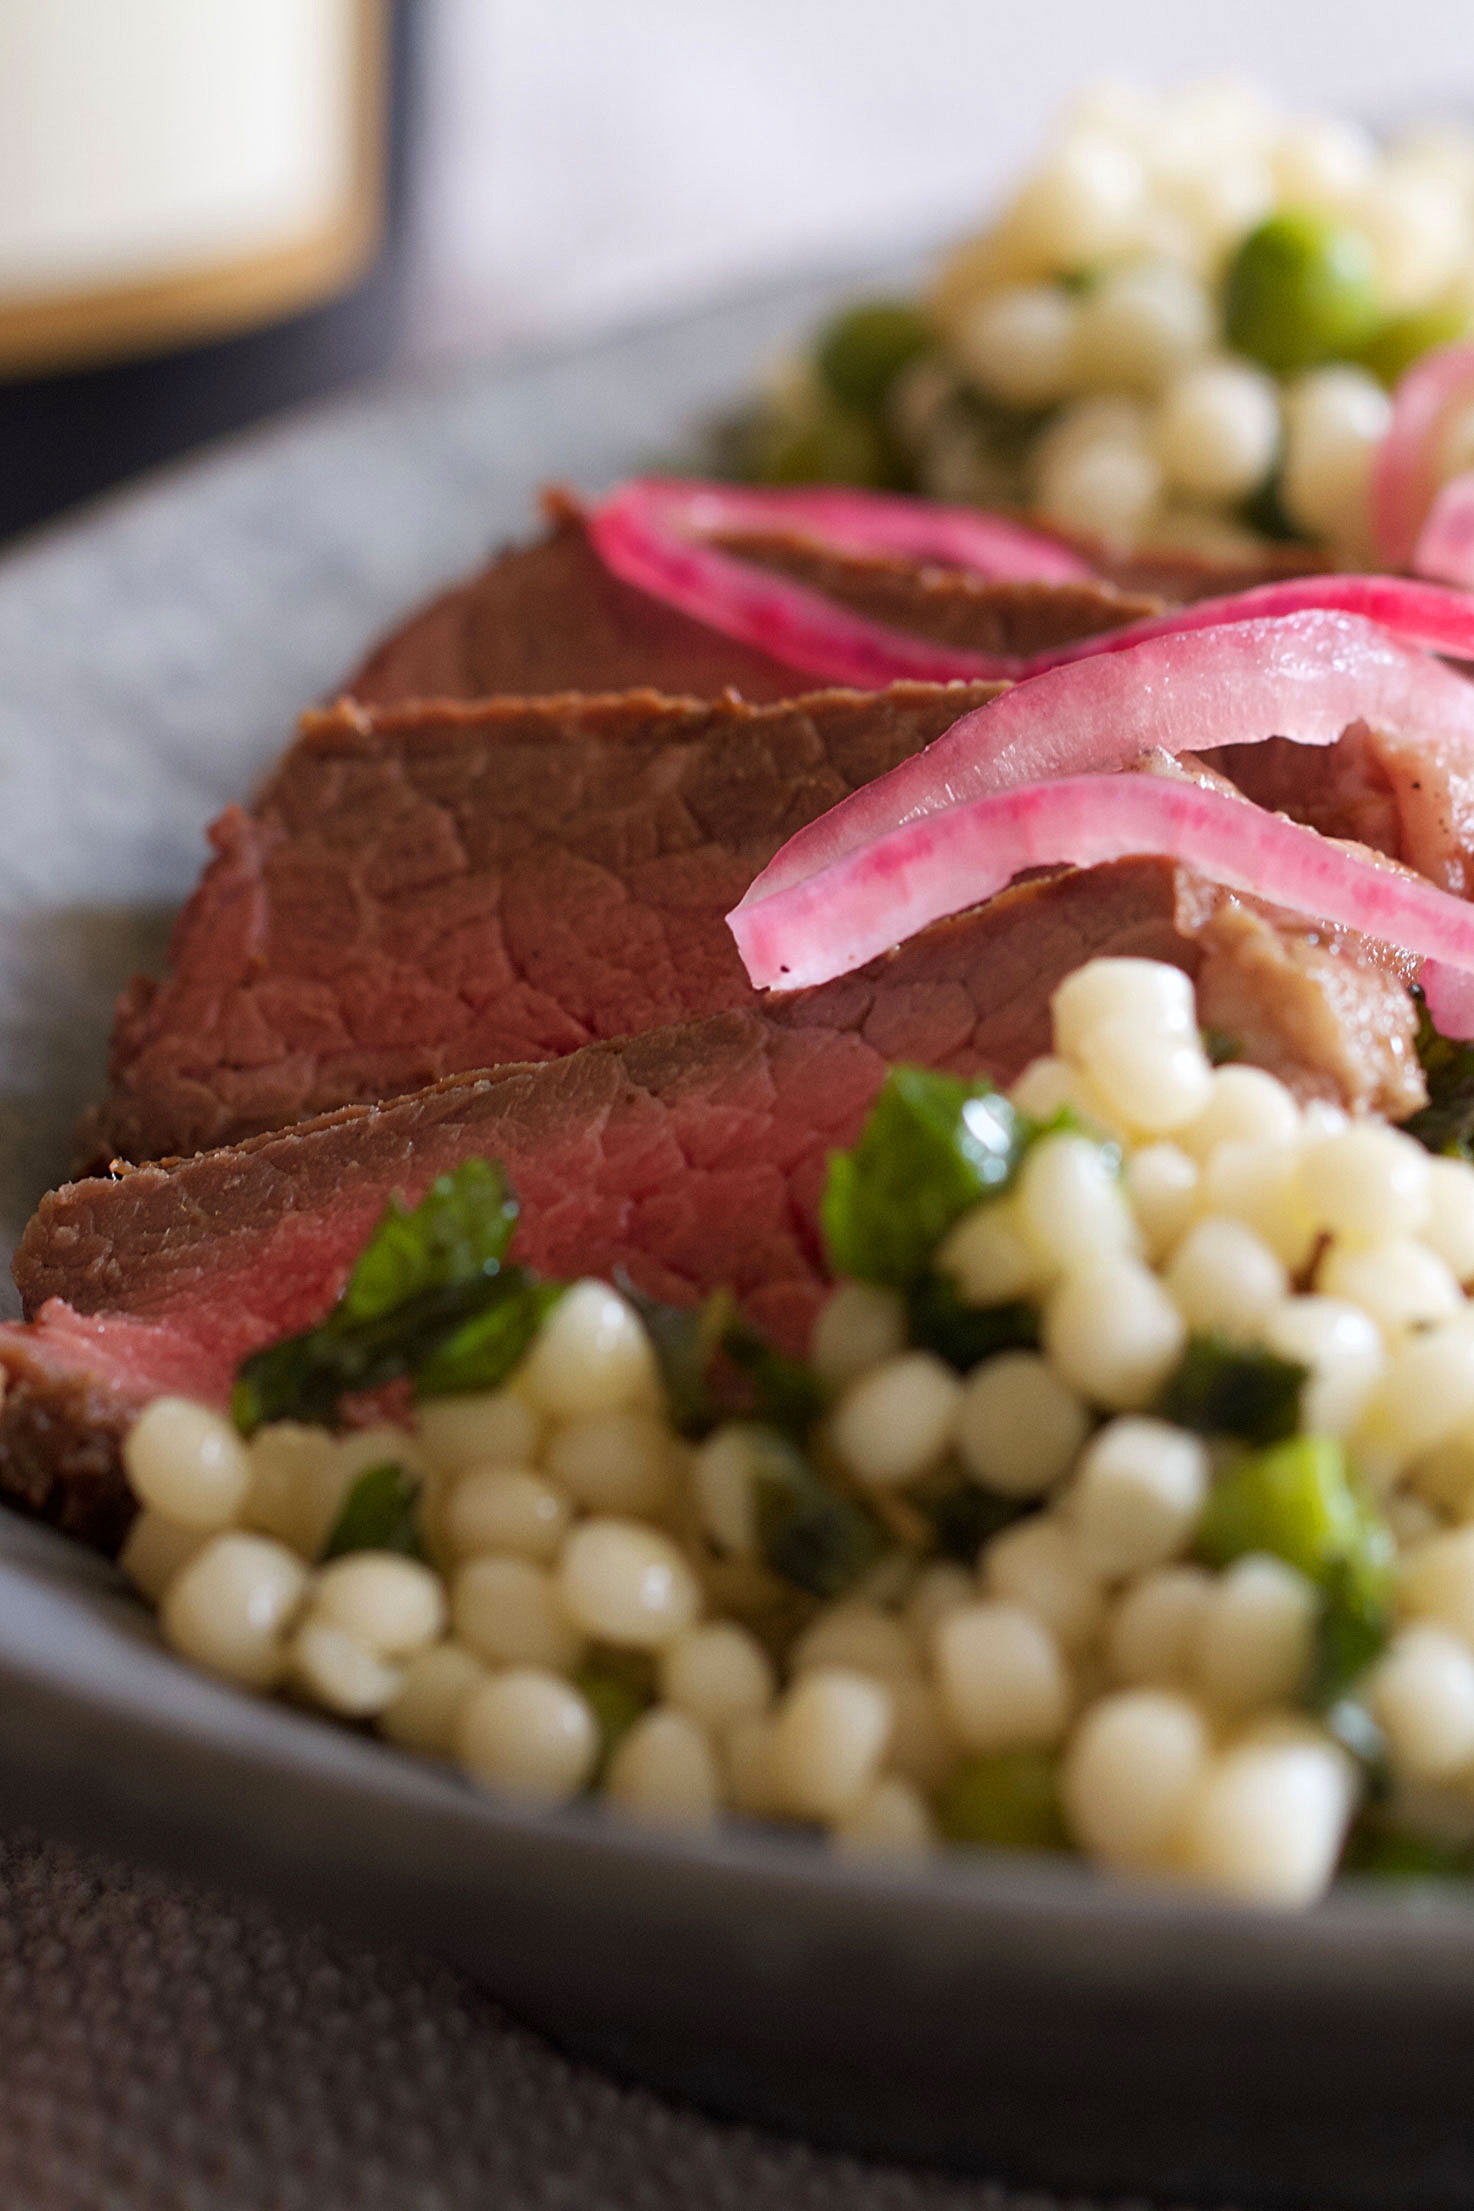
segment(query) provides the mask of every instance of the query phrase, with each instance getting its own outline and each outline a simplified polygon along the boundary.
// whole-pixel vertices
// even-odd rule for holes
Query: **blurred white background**
[[[1094,0],[562,0],[419,0],[425,11],[427,93],[417,350],[472,347],[597,326],[824,260],[857,262],[969,224],[1031,147],[1054,109],[1082,82],[1111,74],[1164,83],[1226,72],[1252,75],[1295,106],[1340,109],[1375,119],[1420,109],[1474,109],[1474,6],[1463,0]]]

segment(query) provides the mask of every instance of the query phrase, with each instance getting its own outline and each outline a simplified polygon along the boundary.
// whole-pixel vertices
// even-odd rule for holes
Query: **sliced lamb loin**
[[[83,1137],[84,1159],[149,1158],[224,1143],[345,1103],[394,1096],[462,1070],[557,1056],[587,1043],[753,1001],[724,916],[783,842],[802,825],[927,743],[997,687],[907,684],[882,693],[827,692],[777,705],[669,700],[652,693],[368,710],[347,704],[309,718],[251,814],[231,807],[210,833],[218,854],[175,927],[168,978],[129,986],[115,1020],[108,1096]]]
[[[889,1062],[901,1059],[1007,1080],[1049,1043],[1048,993],[1084,959],[1103,953],[1170,959],[1197,976],[1207,1019],[1230,1013],[1244,1041],[1310,1095],[1339,1092],[1353,1103],[1421,1102],[1407,993],[1366,947],[1280,930],[1166,860],[1134,860],[1021,885],[837,982],[753,1009],[585,1048],[552,1064],[461,1076],[382,1106],[354,1107],[234,1147],[71,1185],[47,1198],[23,1240],[15,1268],[31,1323],[0,1328],[0,1489],[93,1541],[115,1545],[129,1514],[116,1446],[140,1405],[164,1390],[221,1400],[236,1361],[265,1340],[309,1323],[326,1309],[389,1195],[417,1198],[435,1174],[471,1154],[501,1158],[524,1202],[518,1252],[551,1274],[624,1270],[646,1290],[677,1300],[729,1283],[780,1342],[801,1349],[820,1286],[815,1210],[827,1151],[852,1140]]]
[[[785,699],[812,686],[813,679],[680,613],[612,577],[590,545],[577,501],[556,491],[544,498],[550,533],[532,545],[507,549],[478,575],[435,600],[379,645],[345,687],[350,695],[365,704],[391,704],[414,698],[480,698],[571,691],[603,692],[650,684],[671,695],[711,698],[731,687],[753,702]],[[792,533],[727,539],[732,549],[821,589],[857,612],[934,640],[972,650],[1026,653],[1073,641],[1158,611],[1159,598],[1109,584],[991,584],[960,571],[894,558],[841,554]]]

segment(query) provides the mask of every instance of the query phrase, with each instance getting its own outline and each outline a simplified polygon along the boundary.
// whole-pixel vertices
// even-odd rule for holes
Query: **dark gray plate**
[[[0,1512],[0,1810],[429,1940],[562,2040],[721,2108],[843,2140],[1095,2191],[1146,2188],[1160,2197],[1466,2210],[1474,2195],[1474,1917],[1457,1897],[1347,1896],[1289,1921],[1104,1887],[1069,1867],[977,1859],[914,1872],[837,1865],[799,1841],[734,1833],[696,1844],[651,1840],[586,1813],[524,1817],[357,1735],[220,1689],[169,1661],[107,1567]],[[636,465],[741,384],[754,357],[810,315],[822,290],[811,286],[711,311],[586,350],[355,399],[232,446],[13,553],[0,569],[0,1223],[11,1236],[64,1161],[71,1118],[98,1081],[110,997],[198,872],[204,823],[282,744],[300,702],[330,689],[375,630],[494,541],[526,530],[532,490],[555,475],[590,487]]]

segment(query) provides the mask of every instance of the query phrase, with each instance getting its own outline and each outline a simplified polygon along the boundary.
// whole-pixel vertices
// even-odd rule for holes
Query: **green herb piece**
[[[967,1209],[1009,1183],[1033,1131],[995,1087],[903,1065],[891,1070],[854,1148],[832,1155],[822,1206],[822,1226],[830,1262],[836,1272],[905,1289],[919,1278],[942,1236]]]
[[[398,1462],[385,1461],[368,1468],[353,1481],[319,1555],[324,1562],[358,1551],[388,1551],[419,1559],[426,1557],[420,1527],[421,1482]]]
[[[391,1200],[358,1260],[339,1301],[318,1326],[264,1348],[241,1363],[231,1401],[236,1424],[247,1436],[264,1421],[290,1417],[331,1422],[343,1397],[411,1377],[423,1394],[491,1386],[510,1371],[557,1291],[504,1262],[518,1212],[498,1165],[474,1158],[438,1179],[414,1209]]]
[[[1201,1434],[1233,1436],[1263,1446],[1293,1436],[1299,1423],[1300,1395],[1309,1370],[1302,1365],[1279,1357],[1265,1350],[1241,1347],[1212,1332],[1193,1335],[1179,1362],[1162,1389],[1155,1408],[1160,1417]]]
[[[1360,349],[1356,359],[1390,390],[1408,368],[1427,351],[1462,339],[1469,331],[1469,315],[1467,309],[1459,303],[1445,302],[1388,319]]]
[[[1416,1046],[1429,1094],[1429,1103],[1401,1125],[1431,1152],[1474,1161],[1474,1044],[1444,1038],[1433,1025],[1419,994],[1419,1021]]]
[[[1295,542],[1303,540],[1304,534],[1291,520],[1283,503],[1283,489],[1281,476],[1277,472],[1268,478],[1240,503],[1238,511],[1242,522],[1263,537],[1275,542]],[[1233,1057],[1241,1056],[1241,1052],[1234,1052]]]
[[[877,489],[904,488],[904,470],[885,428],[868,412],[830,400],[814,403],[799,420],[767,421],[756,439],[754,462],[757,480],[770,484],[845,484]]]
[[[1467,1881],[1474,1877],[1474,1846],[1446,1844],[1390,1826],[1374,1818],[1359,1823],[1350,1836],[1341,1867],[1341,1872],[1373,1878],[1403,1881]]]
[[[1334,1705],[1384,1647],[1389,1631],[1394,1552],[1390,1531],[1354,1489],[1341,1445],[1329,1437],[1300,1436],[1245,1459],[1220,1480],[1210,1497],[1198,1533],[1198,1553],[1209,1565],[1222,1566],[1256,1551],[1279,1557],[1308,1577],[1322,1593],[1322,1610],[1307,1700],[1317,1706]]]
[[[1315,1653],[1305,1698],[1316,1709],[1335,1708],[1385,1648],[1391,1631],[1392,1540],[1383,1523],[1363,1509],[1361,1539],[1353,1554],[1332,1564],[1325,1578],[1322,1612],[1317,1627]]]
[[[782,1434],[755,1424],[751,1432],[760,1454],[752,1493],[761,1559],[771,1572],[811,1595],[829,1600],[842,1594],[883,1554],[886,1536],[869,1510],[859,1501],[829,1484]]]
[[[499,1164],[471,1158],[436,1180],[413,1210],[392,1199],[351,1272],[336,1312],[343,1326],[365,1324],[399,1312],[414,1299],[496,1275],[508,1249],[519,1211]]]
[[[1313,211],[1280,211],[1250,231],[1229,262],[1224,281],[1225,331],[1231,346],[1281,375],[1353,354],[1370,340],[1380,319],[1375,263],[1368,241],[1355,229]]]
[[[722,1418],[712,1387],[712,1368],[720,1350],[723,1335],[735,1315],[735,1301],[727,1291],[715,1291],[697,1307],[672,1306],[640,1293],[627,1279],[619,1277],[616,1286],[637,1311],[651,1343],[661,1380],[669,1419],[680,1434],[698,1441]]]
[[[951,1775],[936,1793],[934,1807],[940,1830],[951,1842],[982,1847],[1054,1851],[1070,1848],[1058,1796],[1056,1758],[1041,1750],[1016,1750],[971,1757]]]
[[[697,1440],[725,1419],[751,1417],[798,1439],[805,1437],[825,1408],[825,1393],[809,1365],[780,1351],[740,1316],[731,1291],[716,1290],[698,1307],[674,1307],[646,1297],[623,1279],[618,1286],[638,1312],[654,1349],[671,1422],[686,1437]]]
[[[415,1396],[422,1398],[496,1388],[522,1360],[549,1313],[564,1292],[563,1284],[538,1280],[523,1269],[506,1268],[491,1290],[491,1302],[441,1341],[414,1370]]]
[[[1269,1553],[1284,1560],[1322,1586],[1335,1568],[1356,1554],[1363,1543],[1367,1513],[1351,1486],[1343,1449],[1336,1439],[1302,1435],[1241,1460],[1216,1483],[1200,1523],[1197,1548],[1205,1563],[1220,1568],[1249,1553]]]
[[[755,1418],[799,1439],[807,1435],[826,1407],[825,1393],[810,1366],[783,1353],[746,1322],[736,1318],[721,1337],[720,1355],[746,1379],[751,1397],[750,1411]]]
[[[965,1304],[952,1278],[938,1269],[925,1272],[905,1293],[909,1343],[931,1350],[964,1375],[987,1358],[1007,1349],[1036,1349],[1039,1339],[1039,1318],[1035,1307],[1021,1300],[982,1308]]]
[[[1214,1067],[1241,1061],[1245,1055],[1245,1048],[1242,1040],[1226,1031],[1211,1028],[1200,1031],[1205,1054]]]
[[[875,299],[856,303],[833,317],[820,333],[815,350],[815,364],[833,396],[844,404],[872,411],[882,409],[899,373],[928,350],[934,340],[927,319],[913,303],[898,299]]]
[[[573,1682],[591,1708],[600,1732],[600,1747],[593,1785],[602,1779],[609,1760],[621,1740],[656,1700],[655,1665],[646,1653],[599,1648],[574,1671]]]
[[[983,1545],[1016,1520],[1039,1509],[1038,1500],[1007,1498],[955,1473],[938,1475],[926,1484],[907,1491],[907,1501],[922,1513],[934,1531],[934,1548],[940,1555],[971,1567]]]

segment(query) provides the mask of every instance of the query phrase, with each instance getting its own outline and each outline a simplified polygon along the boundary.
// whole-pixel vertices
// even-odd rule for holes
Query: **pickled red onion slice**
[[[1436,448],[1454,410],[1462,401],[1474,399],[1474,342],[1463,342],[1431,350],[1403,374],[1395,390],[1391,420],[1379,447],[1372,483],[1373,528],[1380,558],[1390,567],[1401,568],[1414,561],[1419,531],[1433,503],[1438,484]]]
[[[1082,776],[1006,790],[912,821],[845,853],[821,872],[738,907],[728,918],[747,972],[756,987],[790,989],[819,984],[850,971],[936,921],[993,897],[1024,870],[1057,866],[1089,867],[1128,857],[1159,855],[1186,862],[1225,887],[1421,955],[1434,1017],[1461,1021],[1455,1034],[1474,1030],[1474,906],[1249,802],[1188,781],[1124,774]]]
[[[714,630],[760,649],[777,661],[824,682],[875,690],[905,679],[946,682],[962,674],[990,681],[997,673],[991,657],[972,655],[898,631],[847,610],[822,594],[732,554],[652,525],[645,512],[606,506],[591,513],[587,534],[607,569],[622,582],[672,606]]]
[[[744,906],[921,816],[1013,786],[1122,768],[1150,748],[1180,755],[1280,736],[1301,744],[1330,745],[1358,718],[1396,737],[1464,744],[1474,762],[1474,684],[1357,615],[1311,611],[1205,629],[1171,632],[1049,672],[1018,686],[959,720],[929,747],[847,798],[792,837],[749,889]]]
[[[698,537],[767,532],[784,526],[845,551],[864,553],[896,553],[965,569],[989,580],[1061,582],[1091,580],[1096,573],[1079,553],[1050,536],[985,511],[896,494],[831,486],[756,488],[701,481],[639,478],[623,485],[592,510],[595,521],[608,516],[635,517],[663,531]]]
[[[1419,533],[1411,563],[1420,576],[1434,577],[1465,586],[1474,586],[1474,471],[1466,471],[1442,486]]]
[[[883,494],[826,489],[767,492],[700,483],[637,480],[621,487],[589,512],[587,528],[596,553],[617,578],[821,681],[876,688],[898,680],[990,680],[1014,673],[1013,657],[973,653],[926,640],[851,612],[822,593],[707,542],[714,534],[789,525],[842,550],[901,553],[968,569],[991,580],[1079,581],[1093,574],[1079,556],[1052,541],[996,516]]]
[[[1419,578],[1346,572],[1290,578],[1203,600],[1017,662],[1011,671],[1016,681],[1098,655],[1120,652],[1149,639],[1235,623],[1320,611],[1350,614],[1376,624],[1409,645],[1457,658],[1474,658],[1474,591],[1447,588],[1448,584],[1474,585],[1474,555],[1469,555],[1461,575],[1453,567],[1430,568],[1418,561]]]
[[[1320,610],[1348,612],[1377,622],[1409,643],[1474,659],[1474,599],[1437,585],[1388,576],[1336,575],[1287,579],[1193,605],[1034,655],[981,653],[933,642],[859,615],[809,587],[704,541],[722,532],[788,522],[833,545],[864,550],[891,550],[950,562],[989,576],[1068,581],[1089,573],[1074,556],[1000,518],[885,495],[828,490],[770,492],[642,481],[623,486],[589,515],[589,536],[602,560],[621,580],[819,680],[872,687],[900,680],[1019,680],[1181,632]],[[1052,575],[1035,545],[1062,559]]]

